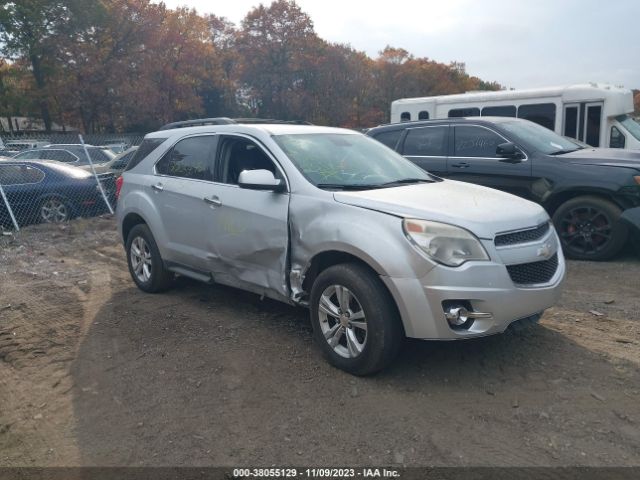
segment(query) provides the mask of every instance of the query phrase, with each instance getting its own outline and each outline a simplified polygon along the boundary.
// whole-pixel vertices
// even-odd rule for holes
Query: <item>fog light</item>
[[[468,310],[465,306],[459,305],[450,305],[445,311],[445,317],[450,325],[454,328],[466,327],[470,326],[473,320],[485,318],[492,318],[492,313],[478,312]]]

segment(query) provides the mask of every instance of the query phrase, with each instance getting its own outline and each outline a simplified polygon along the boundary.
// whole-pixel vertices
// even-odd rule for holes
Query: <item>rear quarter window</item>
[[[168,138],[165,137],[161,138],[152,138],[144,139],[125,169],[125,171],[129,171],[139,164],[143,160],[164,142]]]
[[[395,149],[397,145],[399,139],[403,131],[399,129],[398,130],[384,131],[374,135],[372,137],[376,140],[390,148]]]

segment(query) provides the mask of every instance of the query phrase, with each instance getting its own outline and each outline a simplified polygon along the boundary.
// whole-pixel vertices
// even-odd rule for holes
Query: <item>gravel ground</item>
[[[313,344],[307,312],[229,288],[179,279],[174,289],[160,296],[139,292],[130,279],[112,219],[98,218],[59,226],[33,226],[14,236],[0,236],[0,466],[145,465],[197,466],[206,465],[324,465],[491,466],[640,465],[640,262],[631,253],[609,263],[570,262],[565,291],[560,304],[546,312],[540,325],[528,330],[464,342],[407,342],[393,367],[372,378],[356,378],[328,366]]]

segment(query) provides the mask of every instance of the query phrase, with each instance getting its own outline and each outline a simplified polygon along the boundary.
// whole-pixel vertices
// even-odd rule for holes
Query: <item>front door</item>
[[[458,125],[454,128],[454,146],[452,156],[447,159],[447,174],[450,179],[468,182],[493,188],[517,195],[524,198],[531,198],[531,163],[529,159],[523,159],[517,163],[509,163],[496,155],[497,145],[510,141],[487,127],[476,125]]]
[[[245,136],[225,135],[220,138],[215,174],[216,182],[212,185],[210,194],[214,202],[209,205],[209,213],[205,221],[207,231],[206,246],[210,259],[215,281],[274,296],[289,297],[286,273],[288,248],[288,226],[289,194],[239,188],[238,177],[243,170],[264,169],[273,172],[276,177],[285,180],[284,175],[272,156],[257,142]]]

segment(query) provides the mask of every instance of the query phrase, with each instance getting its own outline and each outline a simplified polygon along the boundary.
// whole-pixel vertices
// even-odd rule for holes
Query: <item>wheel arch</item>
[[[311,289],[318,275],[330,267],[341,264],[350,263],[354,263],[363,267],[373,275],[379,278],[384,275],[379,266],[375,267],[369,262],[363,258],[352,252],[348,252],[341,250],[333,249],[316,253],[309,262],[307,267],[304,272],[304,277],[302,284],[303,295],[307,300],[310,295]],[[403,312],[393,291],[389,289],[386,283],[381,280],[381,284],[388,294],[393,303],[393,307],[401,320],[402,328],[402,333],[406,336],[405,329],[405,325]]]
[[[126,242],[130,232],[136,225],[143,224],[148,225],[148,222],[139,214],[134,212],[130,212],[123,218],[122,223],[122,232],[123,242]]]
[[[544,202],[543,206],[550,216],[553,216],[560,206],[571,199],[583,196],[587,196],[596,197],[610,202],[623,210],[627,207],[619,201],[611,192],[605,190],[589,189],[576,188],[576,189],[565,190],[557,193],[552,196]]]

